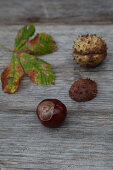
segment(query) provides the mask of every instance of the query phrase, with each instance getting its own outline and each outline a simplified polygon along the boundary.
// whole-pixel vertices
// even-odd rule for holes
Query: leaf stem
[[[1,47],[5,49],[10,52],[13,52],[11,49],[0,43],[0,47]]]

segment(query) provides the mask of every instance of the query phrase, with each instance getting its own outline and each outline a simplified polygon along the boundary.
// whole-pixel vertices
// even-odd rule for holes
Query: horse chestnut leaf
[[[46,99],[41,102],[39,104],[36,111],[38,117],[40,121],[44,126],[51,127],[56,127],[60,125],[64,120],[66,116],[67,112],[66,106],[60,101],[56,99]]]

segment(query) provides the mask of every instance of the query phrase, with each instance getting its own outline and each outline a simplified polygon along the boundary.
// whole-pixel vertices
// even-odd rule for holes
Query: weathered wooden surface
[[[34,22],[37,23],[55,23],[64,24],[62,23],[71,24],[80,24],[93,23],[97,24],[97,23],[101,24],[108,23],[113,23],[113,1],[111,0],[23,0],[0,0],[0,24],[22,24]]]
[[[41,57],[50,63],[51,63],[53,68],[56,73],[56,78],[55,85],[47,86],[38,86],[32,83],[27,76],[22,81],[19,90],[15,94],[11,95],[3,93],[1,89],[1,83],[0,86],[0,166],[3,170],[8,168],[12,170],[14,168],[22,169],[26,168],[33,169],[52,170],[56,169],[61,170],[112,170],[113,166],[113,25],[109,26],[60,26],[38,26],[36,30],[49,33],[54,37],[59,47],[58,51],[52,54]],[[102,65],[94,69],[85,69],[78,66],[73,59],[72,52],[73,41],[77,38],[78,34],[82,34],[85,33],[96,33],[104,38],[108,46],[108,56]],[[49,129],[42,126],[37,118],[35,111],[38,103],[45,98],[57,98],[66,104],[68,110],[68,114],[65,122],[61,127],[54,129]],[[74,81],[82,76],[84,78],[89,77],[92,79],[97,81],[98,85],[98,95],[94,100],[84,103],[73,102],[69,97],[68,92],[71,85]],[[17,31],[21,26],[0,26],[0,43],[12,48],[15,36]],[[5,51],[4,49],[0,48],[0,73],[9,62],[11,58],[11,53]]]

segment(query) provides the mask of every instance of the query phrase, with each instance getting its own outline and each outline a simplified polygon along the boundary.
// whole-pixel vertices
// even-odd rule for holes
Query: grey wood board
[[[45,170],[62,169],[93,170],[105,170],[107,169],[112,170],[113,166],[113,94],[113,70],[112,66],[113,58],[112,59],[113,51],[113,25],[105,26],[97,26],[93,25],[91,26],[83,25],[74,26],[58,25],[50,25],[42,26],[36,26],[37,31],[50,33],[55,39],[58,46],[58,51],[49,55],[41,56],[41,58],[52,64],[52,67],[56,74],[55,85],[42,86],[38,86],[31,82],[27,76],[22,79],[19,90],[13,95],[3,93],[0,85],[0,168],[3,169],[29,169],[43,169]],[[76,39],[79,34],[83,34],[86,33],[96,33],[104,38],[108,47],[108,54],[106,59],[103,64],[94,69],[85,69],[76,64],[73,59],[72,52],[73,41]],[[56,98],[62,101],[67,107],[68,112],[66,120],[61,127],[53,129],[49,129],[41,125],[35,113],[36,108],[38,103],[45,98]],[[96,98],[88,102],[82,103],[76,102],[71,100],[68,93],[71,84],[81,77],[85,78],[88,77],[96,81],[98,85],[98,94]],[[0,26],[0,43],[3,43],[4,45],[13,49],[14,41],[17,31],[22,26]],[[6,51],[2,48],[0,48],[0,74],[11,59],[11,53]]]
[[[89,23],[101,23],[99,24],[108,23],[113,23],[113,1],[111,0],[83,0],[78,0],[80,1],[74,0],[23,0],[8,0],[6,1],[0,0],[0,24],[22,24],[34,22],[43,23],[55,23],[64,24],[62,23],[71,24],[75,24],[82,23],[80,24]]]

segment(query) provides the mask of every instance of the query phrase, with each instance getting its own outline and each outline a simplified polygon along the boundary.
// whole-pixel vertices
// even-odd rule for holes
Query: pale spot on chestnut
[[[45,101],[41,103],[38,108],[39,116],[41,120],[46,121],[50,120],[53,114],[54,110],[54,103],[50,101]]]

